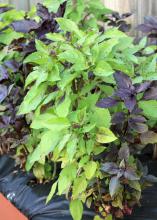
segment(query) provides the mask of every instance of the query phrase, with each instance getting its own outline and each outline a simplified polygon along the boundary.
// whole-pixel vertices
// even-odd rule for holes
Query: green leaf
[[[57,18],[56,20],[60,26],[62,30],[69,32],[74,32],[77,36],[81,38],[82,37],[84,36],[84,33],[80,30],[79,29],[75,22],[71,21],[70,19],[62,18]]]
[[[108,215],[105,219],[106,220],[112,220],[112,218],[113,220],[112,215]]]
[[[81,168],[89,161],[90,157],[89,156],[86,156],[82,157],[79,163],[79,168]]]
[[[90,180],[91,179],[93,178],[97,169],[97,163],[93,161],[91,161],[87,163],[84,168],[85,172],[85,174],[86,178]]]
[[[83,15],[86,5],[84,4],[84,0],[79,0],[76,2],[76,6],[75,7],[74,2],[70,1],[67,2],[67,5],[64,17],[67,18],[68,18],[77,23],[79,23],[82,19]]]
[[[79,70],[83,70],[87,68],[85,56],[78,50],[76,49],[71,48],[73,49],[66,50],[66,51],[59,54],[58,56],[59,60],[64,61],[70,62],[70,63],[74,64],[73,68],[78,71]]]
[[[60,174],[58,182],[58,193],[59,195],[63,194],[66,190],[66,189],[70,187],[71,183],[75,180],[77,173],[76,165],[74,164],[68,164],[67,166],[63,168]]]
[[[134,189],[141,192],[141,186],[139,182],[137,181],[129,181],[129,186]]]
[[[35,70],[30,73],[26,79],[25,84],[25,88],[33,82],[37,80],[39,76],[40,73],[37,67]]]
[[[93,151],[95,144],[95,142],[91,139],[89,140],[87,140],[86,143],[86,150],[88,155],[92,155],[91,154]]]
[[[111,197],[113,197],[118,191],[120,187],[120,182],[118,177],[116,176],[114,177],[112,177],[109,184],[109,189]]]
[[[37,161],[38,161],[49,154],[49,153],[53,151],[56,145],[59,143],[60,139],[63,136],[60,133],[56,132],[49,131],[44,131],[41,137],[41,140],[39,144],[35,149],[32,154],[29,155],[28,158],[26,166],[27,171],[28,170],[30,170],[33,164]]]
[[[43,6],[44,5],[48,8],[49,12],[52,12],[57,13],[58,9],[59,9],[60,5],[61,4],[65,1],[63,0],[44,0],[43,2]]]
[[[48,56],[43,53],[39,51],[32,53],[26,57],[24,61],[22,62],[27,63],[33,63],[41,65],[43,64],[43,65],[47,63],[48,63],[49,59],[48,61]]]
[[[48,72],[48,76],[47,80],[51,82],[55,82],[60,80],[61,79],[60,76],[60,72],[58,66],[54,64],[51,64],[54,66],[52,66],[50,71]]]
[[[96,136],[96,138],[97,142],[102,143],[109,143],[115,141],[117,138],[112,132],[110,129],[104,127],[100,127],[98,132]]]
[[[69,140],[71,136],[71,134],[67,134],[65,135],[64,135],[62,139],[59,143],[57,147],[58,151],[58,153],[60,153]]]
[[[112,75],[114,72],[114,71],[110,65],[110,64],[106,62],[101,60],[102,61],[99,61],[94,71],[94,74],[97,76],[106,76],[104,77]]]
[[[7,31],[3,33],[3,31],[0,35],[0,43],[7,45],[11,44],[12,41],[19,38],[23,37],[23,34],[22,33],[18,33],[12,30],[7,30]]]
[[[61,34],[57,33],[49,33],[47,34],[46,35],[47,39],[54,41],[64,42],[65,40],[65,39]]]
[[[31,128],[37,129],[41,129],[46,128],[51,130],[55,132],[56,131],[60,131],[69,127],[70,126],[69,122],[67,118],[62,118],[57,116],[53,114],[47,113],[46,113],[35,117],[31,125]]]
[[[45,96],[46,88],[47,90],[47,86],[46,84],[42,84],[37,87],[36,86],[36,85],[33,86],[29,92],[28,92],[19,108],[18,114],[20,115],[22,114],[26,114],[36,109],[40,103],[41,103]]]
[[[66,87],[76,78],[77,74],[76,73],[70,74],[72,73],[68,71],[64,71],[61,81],[58,83],[59,88],[62,90],[66,89],[64,88]]]
[[[87,185],[87,181],[86,178],[82,176],[83,177],[79,177],[75,179],[73,186],[73,194],[72,192],[73,199],[77,199],[82,192],[85,192],[86,189],[88,184]]]
[[[56,180],[55,184],[54,182],[51,188],[51,190],[46,200],[46,204],[49,203],[49,202],[52,198],[54,195],[55,194],[58,182]]]
[[[60,117],[66,117],[69,113],[70,106],[71,104],[71,100],[69,95],[66,95],[64,99],[60,104],[59,102],[57,106],[56,107],[56,114]]]
[[[99,59],[104,59],[104,57],[106,57],[112,52],[114,47],[119,43],[118,39],[108,39],[110,40],[103,41],[103,42],[99,44],[98,49],[98,59],[97,59],[99,62]]]
[[[94,220],[102,220],[104,219],[100,218],[101,217],[97,215],[97,216],[94,217]]]
[[[98,127],[104,127],[109,128],[111,124],[111,117],[110,113],[108,109],[104,109],[95,107],[92,113],[91,114],[90,119],[91,123],[93,123]]]
[[[139,102],[139,106],[143,111],[144,115],[149,118],[152,118],[156,119],[157,117],[157,101],[153,100],[148,100],[150,101],[141,101]]]
[[[147,45],[148,38],[147,37],[143,37],[140,41],[138,46],[140,50],[141,49],[142,49],[146,47]]]
[[[37,51],[38,51],[45,54],[45,53],[48,54],[48,50],[46,45],[41,41],[36,39],[35,42],[36,47]]]
[[[107,30],[105,33],[105,38],[109,38],[116,39],[126,38],[127,36],[125,33],[120,31],[116,28],[114,28]]]
[[[68,160],[71,162],[72,161],[74,156],[76,152],[76,150],[78,146],[78,138],[74,136],[73,136],[69,142],[68,141],[67,148]]]
[[[73,220],[81,220],[82,219],[83,211],[83,206],[81,201],[79,200],[72,200],[70,203],[70,211],[73,218]]]

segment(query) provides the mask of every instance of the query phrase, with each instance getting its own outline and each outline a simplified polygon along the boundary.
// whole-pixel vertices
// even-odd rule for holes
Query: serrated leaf
[[[73,68],[77,71],[79,70],[83,70],[87,68],[85,56],[78,50],[73,48],[68,50],[67,50],[63,52],[58,55],[59,60],[64,61],[70,62],[70,63],[74,64]]]
[[[148,100],[150,101],[141,101],[139,102],[139,106],[143,111],[144,115],[148,117],[148,118],[152,118],[156,119],[157,117],[157,101],[153,100]],[[149,109],[148,107],[149,105]]]
[[[54,150],[55,146],[59,143],[60,139],[62,136],[61,134],[57,132],[47,131],[45,133],[44,131],[42,135],[41,136],[41,140],[39,144],[35,149],[32,154],[29,155],[28,158],[26,166],[27,171],[28,170],[30,170],[32,166],[35,162],[40,160],[42,158],[46,156],[51,152]]]
[[[0,43],[7,45],[11,44],[12,41],[19,38],[23,37],[23,34],[22,33],[18,33],[9,29],[9,30],[4,33],[2,32],[0,35]]]
[[[85,175],[87,179],[92,179],[97,169],[97,163],[93,161],[91,161],[87,163],[84,168],[85,172]]]
[[[36,86],[36,85],[33,86],[29,92],[28,92],[19,108],[18,114],[20,115],[22,114],[26,114],[36,109],[40,103],[41,103],[45,96],[45,93],[47,88],[47,84],[42,84],[37,87]]]
[[[70,211],[73,218],[73,220],[81,220],[82,219],[83,211],[83,206],[81,201],[79,200],[72,200],[70,203]]]
[[[70,162],[72,161],[77,149],[78,145],[78,141],[77,137],[72,137],[70,141],[68,142],[67,146],[67,150],[68,158]]]
[[[74,181],[76,177],[77,173],[76,165],[74,164],[68,164],[67,166],[63,168],[60,174],[58,182],[58,193],[59,195],[63,194],[70,185],[71,185],[72,181]]]
[[[36,39],[35,41],[35,45],[37,50],[38,51],[45,54],[45,53],[48,54],[48,50],[46,45],[41,41]]]
[[[62,18],[57,18],[56,20],[60,26],[61,29],[68,32],[72,32],[76,34],[77,36],[81,38],[82,37],[84,36],[83,32],[80,30],[79,29],[75,22],[71,21],[70,19]]]
[[[112,75],[114,72],[114,71],[109,63],[108,63],[104,61],[99,61],[97,64],[96,69],[95,67],[94,73],[96,76],[105,77]]]
[[[22,62],[27,63],[33,63],[41,65],[43,64],[43,65],[48,62],[48,56],[44,54],[39,51],[32,53],[26,57],[24,61]]]
[[[49,33],[47,34],[46,35],[47,39],[54,41],[64,42],[65,40],[65,39],[61,34],[57,33]]]
[[[56,107],[56,114],[60,117],[65,117],[69,114],[70,104],[71,106],[71,101],[70,96],[66,95],[63,101],[60,102],[62,103],[58,103],[58,105]]]
[[[117,138],[110,129],[104,127],[100,127],[96,136],[96,138],[97,142],[102,143],[109,143],[115,141]]]
[[[51,130],[55,132],[56,131],[60,131],[65,129],[69,127],[70,125],[68,119],[66,118],[57,117],[56,115],[48,113],[46,113],[35,117],[31,125],[31,128],[37,129],[41,129],[46,128]]]
[[[65,0],[44,0],[43,5],[44,5],[48,8],[49,12],[52,12],[57,13],[58,10],[60,6],[64,1]]]
[[[110,113],[108,109],[103,109],[95,107],[92,113],[91,112],[91,117],[90,119],[91,123],[95,124],[98,127],[104,127],[109,128],[111,124],[111,117]]]
[[[37,69],[33,71],[27,76],[25,83],[25,87],[26,87],[32,83],[33,82],[37,80],[39,76],[40,73],[38,69]]]
[[[88,183],[87,185],[87,181],[85,177],[79,177],[74,181],[73,188],[73,195],[72,193],[73,199],[77,199],[81,193],[85,191],[87,187]]]

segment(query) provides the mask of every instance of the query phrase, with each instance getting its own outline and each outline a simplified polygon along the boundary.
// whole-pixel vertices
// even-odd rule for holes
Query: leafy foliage
[[[134,45],[132,39],[123,33],[116,29],[111,29],[102,34],[92,30],[87,32],[80,28],[71,20],[64,18],[57,18],[56,20],[63,32],[58,33],[50,33],[45,36],[52,42],[48,45],[36,39],[36,52],[30,54],[24,61],[24,63],[32,63],[33,67],[33,71],[28,76],[26,80],[26,86],[29,90],[22,103],[19,109],[19,115],[24,114],[33,113],[31,128],[40,131],[40,142],[33,152],[29,155],[26,166],[29,171],[36,163],[41,164],[45,164],[48,158],[56,164],[61,164],[61,171],[56,181],[48,198],[48,202],[57,188],[59,195],[64,194],[71,200],[70,207],[71,212],[74,219],[81,219],[82,209],[82,204],[91,200],[103,215],[107,215],[111,213],[116,216],[132,213],[132,204],[138,203],[141,193],[141,184],[143,180],[143,175],[141,170],[137,166],[136,159],[129,153],[136,150],[132,147],[138,137],[140,142],[140,135],[148,131],[149,124],[138,107],[138,102],[154,99],[154,95],[155,81],[146,81],[147,71],[143,72],[143,66],[147,67],[150,59],[154,59],[155,55],[145,56],[143,50],[143,40],[138,45]],[[141,74],[141,83],[136,83],[139,78],[136,74],[136,70]],[[36,77],[36,71],[40,73],[40,77]],[[110,153],[114,153],[114,157],[110,157]],[[105,160],[101,155],[106,154]],[[131,188],[135,193],[130,192]],[[99,156],[101,160],[96,159]],[[127,42],[126,46],[123,42]]]
[[[17,156],[22,158],[27,171],[33,170],[34,174],[40,182],[47,180],[55,180],[46,202],[50,201],[55,194],[65,195],[70,202],[70,211],[74,220],[82,220],[83,205],[92,206],[102,217],[96,216],[95,219],[101,219],[112,220],[112,216],[120,218],[127,214],[131,214],[135,204],[139,204],[142,189],[150,182],[157,182],[156,177],[149,175],[147,169],[137,160],[137,154],[148,144],[155,144],[157,140],[157,134],[155,129],[156,119],[157,92],[156,87],[156,56],[154,47],[147,47],[147,39],[143,38],[138,44],[134,44],[134,39],[128,36],[123,32],[128,31],[129,25],[123,20],[131,14],[120,15],[105,8],[99,0],[93,1],[83,0],[71,1],[55,0],[52,5],[52,0],[46,0],[41,4],[37,4],[37,8],[27,13],[17,12],[10,7],[4,6],[0,8],[2,22],[0,34],[1,51],[0,56],[0,125],[4,134],[9,138],[16,135],[19,140],[15,145],[17,149]],[[112,25],[116,28],[108,28]]]

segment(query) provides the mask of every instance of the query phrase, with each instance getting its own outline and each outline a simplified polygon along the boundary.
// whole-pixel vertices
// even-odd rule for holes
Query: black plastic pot
[[[46,198],[51,187],[52,183],[47,184],[43,185],[39,185],[31,186],[27,184],[34,178],[32,174],[28,174],[21,171],[15,165],[14,160],[6,156],[0,156],[0,192],[9,200],[26,216],[31,220],[72,220],[71,216],[69,212],[69,205],[67,200],[63,197],[54,197],[51,202],[47,205],[45,205]],[[132,216],[124,218],[127,220],[157,220],[157,184],[152,187],[147,189],[143,194],[142,204],[141,208],[136,208]],[[95,213],[85,207],[84,215],[83,216],[83,220],[93,220]],[[150,162],[149,167],[151,171],[154,175],[157,175],[157,162]]]

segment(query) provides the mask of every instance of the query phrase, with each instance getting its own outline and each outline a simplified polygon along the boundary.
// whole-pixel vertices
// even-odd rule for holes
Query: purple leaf
[[[126,162],[128,160],[130,155],[130,151],[128,146],[124,146],[120,148],[119,153],[118,152],[119,159],[123,160],[123,158]]]
[[[50,14],[47,8],[41,4],[39,2],[37,5],[37,15],[43,20],[47,20],[51,18]]]
[[[130,119],[129,119],[128,123],[129,121],[129,127],[139,133],[144,133],[148,131],[148,126],[146,124],[142,123],[135,122]]]
[[[109,184],[109,191],[112,198],[118,191],[120,187],[120,182],[118,177],[116,176],[114,177],[112,177]]]
[[[143,123],[147,121],[146,118],[140,115],[135,115],[137,116],[133,116],[130,118],[131,122],[138,123]]]
[[[4,85],[0,84],[0,103],[2,103],[2,102],[7,96],[8,90],[7,92],[7,87]]]
[[[112,124],[120,124],[124,122],[125,120],[125,113],[123,112],[118,112],[114,114],[112,118]]]
[[[126,24],[125,21],[124,22],[120,24],[119,29],[120,31],[127,32],[130,30],[131,26],[130,24]]]
[[[144,33],[148,33],[152,31],[153,30],[152,26],[151,26],[147,24],[140,24],[142,25],[138,25],[137,29],[143,32]]]
[[[136,84],[135,87],[136,92],[139,93],[146,91],[149,87],[150,89],[150,87],[152,83],[153,82],[145,82],[141,84]]]
[[[102,171],[106,173],[113,174],[117,174],[119,170],[118,166],[114,163],[112,162],[107,162],[103,164],[101,168]]]
[[[129,89],[132,87],[132,83],[131,80],[128,75],[125,74],[121,72],[116,72],[114,75],[115,80],[117,84],[118,88]]]
[[[157,100],[157,88],[155,87],[153,87],[151,88],[145,92],[142,99],[147,100]]]
[[[136,107],[132,110],[132,114],[137,115],[142,113],[142,109],[138,108],[138,106],[134,106]]]
[[[128,89],[123,88],[121,89],[122,88],[118,89],[115,94],[115,95],[119,97],[123,100],[124,100],[131,96],[132,95],[132,91],[131,91]]]
[[[102,99],[101,100],[97,102],[96,106],[102,108],[107,108],[112,107],[116,105],[117,105],[118,101],[111,97],[106,98]]]
[[[11,24],[15,31],[17,32],[28,33],[33,30],[35,30],[39,28],[39,25],[36,21],[32,20],[18,20],[20,21],[16,21]]]
[[[127,169],[124,173],[124,177],[127,179],[133,181],[141,179],[138,177],[137,176],[134,170],[130,169]]]
[[[0,119],[0,128],[4,128],[8,126],[11,120],[11,117],[9,116],[1,116]]]
[[[8,79],[8,72],[6,68],[2,65],[0,65],[0,81],[5,80],[3,79]]]
[[[5,61],[4,64],[6,67],[12,70],[12,72],[17,72],[19,70],[19,66],[20,66],[18,62],[14,60],[7,60],[9,61]]]
[[[8,11],[14,9],[11,7],[3,6],[5,7],[0,7],[0,14]]]
[[[124,103],[127,109],[131,112],[135,107],[137,102],[136,101],[136,100],[135,96],[132,96],[128,97],[128,98],[124,100]]]

